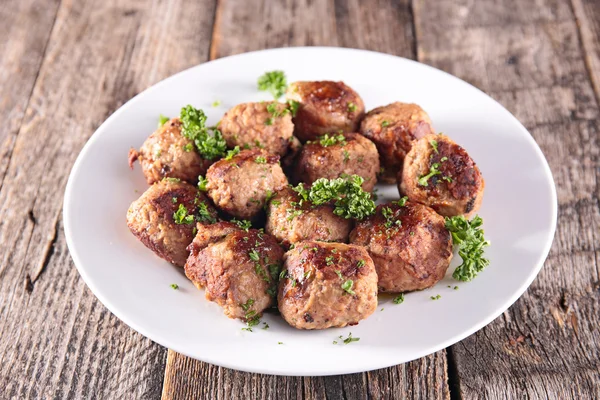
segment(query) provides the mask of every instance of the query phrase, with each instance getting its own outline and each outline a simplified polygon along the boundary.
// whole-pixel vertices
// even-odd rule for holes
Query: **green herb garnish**
[[[182,122],[182,135],[193,141],[199,153],[204,159],[211,160],[225,155],[227,148],[226,143],[222,136],[220,131],[216,128],[210,129],[206,127],[206,121],[207,117],[203,111],[189,105],[181,109],[180,118]]]
[[[175,223],[178,224],[190,224],[194,222],[194,216],[189,214],[187,209],[183,204],[179,204],[178,210],[173,214],[173,218]]]
[[[220,100],[216,100],[212,103],[212,107],[216,107],[220,106],[221,102]]]
[[[431,296],[430,299],[433,300],[439,300],[441,298],[441,294],[440,296],[439,294],[435,296]]]
[[[400,304],[404,302],[404,294],[402,293],[396,297],[394,298],[393,303],[396,304]]]
[[[197,204],[197,214],[196,218],[199,222],[211,224],[216,223],[216,219],[213,215],[213,214],[209,212],[208,207],[208,205],[203,201],[198,201]]]
[[[267,161],[265,157],[261,156],[256,156],[258,157],[255,157],[254,161],[259,164],[265,164]]]
[[[405,206],[408,199],[408,198],[409,197],[405,196],[401,198],[395,203],[400,207],[401,207]]]
[[[332,135],[326,134],[318,138],[319,142],[321,146],[326,147],[338,144],[346,145],[346,140],[343,134]]]
[[[322,178],[315,181],[308,190],[301,184],[291,188],[298,193],[303,201],[309,201],[316,206],[334,201],[334,214],[347,218],[363,219],[375,212],[375,204],[370,193],[364,191],[361,186],[364,181],[362,177],[355,175],[345,178],[330,179]]]
[[[353,102],[349,102],[347,106],[348,112],[355,112],[357,110],[357,106]]]
[[[239,146],[235,146],[232,150],[228,150],[224,158],[226,160],[231,160],[235,155],[239,154],[240,150],[240,148]]]
[[[439,170],[439,163],[433,163],[430,167],[429,173],[425,175],[418,178],[418,184],[422,186],[428,186],[428,180],[433,176],[441,174]]]
[[[469,222],[464,216],[454,216],[452,217],[446,217],[446,228],[450,231],[454,244],[458,246],[459,254],[462,259],[462,263],[456,268],[453,274],[454,278],[461,281],[471,281],[480,272],[489,265],[489,260],[484,257],[484,248],[490,245],[490,242],[485,239],[483,229],[480,228],[483,223],[482,217],[476,216]]]
[[[353,285],[353,281],[349,279],[348,279],[341,285],[342,289],[349,294],[354,295],[355,295],[355,293],[352,289]]]
[[[293,118],[294,117],[295,117],[297,113],[300,103],[297,101],[291,99],[287,101],[288,107],[289,110]]]
[[[268,91],[272,94],[275,99],[279,99],[285,92],[287,88],[287,82],[284,71],[277,70],[273,71],[267,72],[258,78],[258,91]]]
[[[198,189],[201,191],[206,192],[207,190],[207,188],[208,180],[201,175],[199,175],[198,178]]]
[[[431,146],[437,155],[438,153],[438,142],[436,140],[433,140],[429,141],[429,142]]]
[[[175,290],[178,290],[179,288],[178,284],[174,283],[170,285],[171,288]]]
[[[357,268],[361,268],[366,265],[366,262],[365,261],[361,259],[361,261],[360,259],[357,263]]]
[[[159,128],[161,127],[167,122],[168,122],[170,118],[165,116],[161,114],[160,113],[159,118],[158,126]]]
[[[390,122],[386,120],[385,120],[381,122],[381,127],[386,127],[390,125]]]
[[[343,338],[343,343],[346,344],[348,344],[352,342],[356,342],[360,340],[360,338],[351,337],[353,336],[351,335],[353,334],[349,333],[348,337],[344,339]]]

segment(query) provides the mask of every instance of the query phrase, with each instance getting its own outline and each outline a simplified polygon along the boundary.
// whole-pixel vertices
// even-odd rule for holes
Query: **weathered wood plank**
[[[591,0],[571,0],[571,2],[579,29],[585,59],[596,95],[597,101],[600,101],[600,2]]]
[[[222,0],[218,9],[210,57],[215,58],[264,48],[307,45],[321,45],[366,48],[395,54],[410,58],[415,58],[414,39],[410,1],[379,1],[375,4],[367,4],[358,0],[329,2],[311,1],[277,2],[261,2],[257,5],[229,0]],[[266,399],[275,398],[295,399],[302,398],[314,399],[333,398],[362,399],[367,398],[388,399],[401,397],[414,398],[449,398],[446,359],[444,351],[407,364],[366,373],[331,377],[277,377],[239,372],[196,361],[169,350],[162,399],[209,398],[213,399],[252,398]]]
[[[194,2],[140,1],[123,3],[119,1],[91,2],[65,0],[60,5],[56,20],[22,124],[17,121],[17,135],[0,194],[0,376],[1,398],[156,398],[160,396],[167,351],[131,330],[106,310],[88,290],[73,266],[66,247],[61,219],[62,193],[71,167],[80,149],[99,124],[125,101],[154,82],[208,58],[215,1]],[[14,31],[27,30],[39,22],[33,11],[30,17],[11,22],[19,25]],[[6,59],[11,65],[1,65],[9,71],[20,68],[15,59]]]
[[[598,398],[600,394],[600,331],[600,271],[598,265],[600,244],[599,171],[600,113],[585,63],[574,17],[568,3],[550,0],[540,0],[535,3],[516,1],[507,3],[419,0],[415,6],[419,60],[450,72],[478,86],[499,100],[528,127],[549,161],[558,190],[559,204],[558,228],[553,247],[543,270],[525,295],[503,315],[483,330],[451,348],[462,398]]]
[[[59,0],[48,1],[41,3],[31,0],[25,1],[9,0],[4,2],[0,8],[0,43],[3,43],[0,64],[0,92],[2,96],[0,103],[0,118],[3,122],[3,126],[0,132],[0,188],[1,188],[17,134],[41,64],[58,8]]]

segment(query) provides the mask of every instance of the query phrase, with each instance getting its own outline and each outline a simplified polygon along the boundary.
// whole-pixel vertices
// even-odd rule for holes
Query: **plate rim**
[[[530,286],[539,273],[550,252],[555,237],[558,215],[558,199],[555,181],[548,162],[541,149],[528,130],[515,116],[496,100],[480,89],[470,83],[442,70],[420,62],[391,54],[369,50],[329,46],[296,46],[265,49],[242,53],[204,62],[175,73],[143,90],[124,103],[99,125],[81,149],[71,169],[65,189],[62,212],[65,237],[71,258],[82,279],[95,296],[109,311],[130,328],[156,343],[162,346],[194,359],[215,365],[240,371],[281,376],[326,376],[365,372],[397,365],[430,355],[459,342],[482,329],[496,319],[516,302]],[[314,51],[312,50],[352,52],[358,55],[362,53],[398,59],[411,64],[415,64],[419,67],[435,71],[469,86],[495,103],[502,111],[519,129],[534,150],[541,162],[545,178],[550,184],[551,205],[550,228],[545,239],[545,245],[531,272],[518,288],[496,310],[461,332],[429,348],[425,354],[397,363],[377,363],[377,366],[369,366],[365,368],[347,367],[341,366],[334,371],[310,373],[310,371],[282,372],[265,367],[248,368],[209,357],[201,358],[191,354],[187,350],[160,334],[147,332],[145,328],[132,321],[106,296],[97,287],[84,268],[71,233],[71,219],[69,213],[71,205],[74,181],[81,164],[99,136],[97,133],[132,106],[133,100],[167,84],[178,76],[210,63],[218,63],[252,54],[274,52]]]

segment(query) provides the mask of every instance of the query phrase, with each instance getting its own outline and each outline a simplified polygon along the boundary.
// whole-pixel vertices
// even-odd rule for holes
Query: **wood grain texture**
[[[592,82],[596,95],[596,100],[600,103],[600,2],[591,0],[571,0],[571,2],[579,29],[585,60]]]
[[[451,354],[461,396],[468,399],[489,398],[566,398],[589,399],[600,398],[600,347],[600,272],[599,268],[600,230],[599,188],[600,115],[573,12],[567,2],[544,0],[534,2],[489,2],[421,0],[415,3],[419,60],[445,70],[482,88],[502,103],[527,126],[548,159],[557,185],[559,205],[558,227],[553,247],[542,271],[525,295],[502,316],[481,331],[452,347]]]
[[[376,6],[355,0],[346,2],[304,1],[271,2],[264,1],[253,4],[228,0],[221,0],[217,12],[210,57],[221,57],[264,48],[309,45],[321,45],[366,48],[414,58],[415,54],[411,9],[408,1],[377,1]],[[162,399],[183,399],[200,398],[205,399],[257,398],[314,399],[358,399],[371,398],[380,399],[407,398],[448,399],[449,395],[445,351],[400,366],[359,374],[328,377],[277,377],[239,372],[193,360],[169,350]]]
[[[73,266],[66,247],[61,219],[62,195],[71,166],[83,145],[101,122],[127,100],[156,81],[207,59],[214,11],[214,1],[188,3],[167,1],[101,2],[63,0],[60,5],[47,47],[43,35],[34,32],[31,39],[20,33],[39,22],[41,30],[45,23],[40,13],[53,4],[40,2],[24,12],[31,17],[16,22],[8,46],[17,55],[19,46],[30,43],[32,53],[45,48],[45,55],[40,68],[19,79],[27,91],[27,76],[38,76],[30,96],[15,100],[15,105],[28,104],[21,122],[16,120],[16,135],[0,194],[0,367],[1,398],[159,398],[162,387],[166,350],[131,330],[105,309],[86,287]],[[12,56],[2,60],[2,67],[9,71],[22,68],[22,61]]]
[[[0,134],[0,187],[1,189],[17,134],[43,58],[45,53],[58,8],[58,0],[49,1],[41,3],[34,0],[25,1],[15,0],[6,0],[0,8],[0,43],[2,43],[2,57],[0,61],[0,92],[2,96],[0,103],[0,119],[4,122]]]

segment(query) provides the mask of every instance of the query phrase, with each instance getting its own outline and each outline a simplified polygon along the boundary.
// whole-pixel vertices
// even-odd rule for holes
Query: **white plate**
[[[113,114],[95,133],[83,149],[74,166],[66,188],[64,208],[65,234],[74,262],[86,283],[105,306],[132,328],[162,345],[194,358],[230,368],[261,373],[287,375],[325,375],[351,373],[385,367],[413,360],[447,347],[480,329],[502,313],[523,293],[541,268],[550,248],[556,224],[557,198],[550,170],[541,151],[525,128],[501,105],[474,87],[448,74],[413,61],[374,52],[335,48],[288,48],[249,53],[213,61],[176,74],[138,95]],[[268,330],[242,331],[243,323],[224,316],[220,307],[205,300],[203,292],[196,289],[180,270],[159,259],[129,232],[125,220],[128,206],[147,188],[138,164],[132,172],[127,166],[127,154],[130,147],[138,148],[156,126],[159,114],[176,116],[183,105],[191,104],[206,111],[211,124],[216,123],[227,109],[241,102],[268,100],[270,95],[256,90],[256,80],[266,70],[284,69],[290,82],[297,80],[342,80],[361,94],[367,109],[397,101],[418,103],[428,112],[437,131],[443,132],[467,149],[479,166],[486,181],[484,201],[479,214],[483,217],[486,236],[492,243],[487,253],[492,264],[470,283],[455,282],[451,276],[453,266],[439,284],[429,290],[407,294],[403,304],[394,305],[391,298],[382,299],[375,314],[355,327],[317,331],[302,331],[291,328],[279,317],[268,315],[262,319],[271,326]],[[361,340],[347,345],[335,345],[331,342],[340,335],[345,337],[350,332]],[[389,186],[381,190],[387,198],[398,198],[396,187]],[[438,293],[442,298],[433,302],[429,297]],[[210,107],[215,100],[221,100],[220,107]],[[179,291],[169,287],[173,283],[179,284]]]

